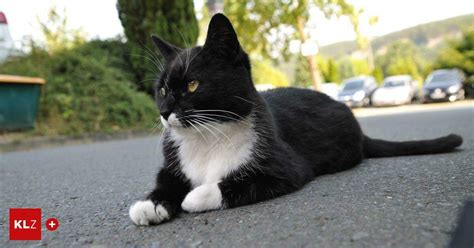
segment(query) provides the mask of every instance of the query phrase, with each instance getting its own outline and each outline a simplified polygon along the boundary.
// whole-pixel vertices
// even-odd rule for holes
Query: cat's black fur
[[[211,21],[205,45],[184,50],[173,46],[155,36],[153,40],[166,59],[167,65],[157,84],[158,92],[164,86],[169,94],[163,97],[157,92],[157,104],[165,120],[171,112],[176,113],[183,125],[189,128],[187,111],[194,109],[216,109],[228,111],[227,117],[215,117],[216,122],[236,122],[236,116],[245,117],[252,116],[258,138],[253,150],[252,161],[224,178],[218,185],[222,193],[223,207],[233,207],[265,200],[297,190],[315,177],[323,174],[334,173],[353,168],[365,158],[448,152],[462,144],[462,138],[455,134],[432,140],[401,142],[394,142],[372,139],[364,135],[350,109],[343,104],[330,99],[327,95],[306,89],[284,88],[258,93],[253,85],[248,55],[241,49],[236,35],[228,19],[220,14],[216,14]],[[158,175],[156,189],[147,197],[157,204],[162,204],[172,217],[181,211],[181,203],[192,187],[190,181],[181,171],[177,145],[165,134],[163,152],[165,159],[164,165]],[[187,83],[197,79],[201,84],[195,93],[190,94],[186,92]]]

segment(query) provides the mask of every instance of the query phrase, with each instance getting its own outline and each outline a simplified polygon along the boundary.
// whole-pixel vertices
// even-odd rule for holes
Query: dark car
[[[338,101],[345,103],[348,107],[358,107],[369,106],[370,104],[371,95],[376,88],[376,82],[374,78],[370,76],[361,76],[347,79],[343,82],[343,86],[338,96]]]
[[[463,88],[464,76],[459,70],[453,69],[443,69],[434,71],[428,76],[423,87],[423,102],[444,101],[451,101],[451,102],[464,99],[465,92]]]

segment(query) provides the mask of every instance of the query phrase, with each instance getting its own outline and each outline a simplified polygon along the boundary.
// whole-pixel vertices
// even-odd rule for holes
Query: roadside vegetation
[[[129,53],[126,44],[119,39],[86,41],[79,35],[79,30],[71,30],[67,28],[67,20],[54,9],[49,12],[48,20],[42,22],[43,32],[45,36],[46,42],[40,45],[32,41],[30,45],[30,51],[23,55],[12,57],[0,66],[0,74],[6,74],[41,77],[48,81],[43,87],[39,105],[36,128],[32,135],[82,135],[88,133],[108,133],[123,130],[148,130],[152,128],[158,113],[151,97],[145,93],[138,91],[128,60]]]

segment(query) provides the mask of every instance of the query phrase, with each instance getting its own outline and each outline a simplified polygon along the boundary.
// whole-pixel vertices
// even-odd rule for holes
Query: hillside
[[[375,52],[383,50],[386,46],[395,41],[400,40],[410,40],[420,47],[425,48],[431,48],[437,45],[446,37],[453,37],[459,34],[463,30],[473,26],[474,20],[474,14],[465,15],[438,21],[422,24],[416,26],[391,33],[375,38],[372,43],[373,49]],[[357,50],[357,46],[355,41],[344,41],[321,47],[321,55],[332,58],[337,58],[348,55]]]

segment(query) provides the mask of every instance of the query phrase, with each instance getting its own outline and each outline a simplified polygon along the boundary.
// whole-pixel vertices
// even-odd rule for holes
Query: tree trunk
[[[320,91],[321,87],[321,79],[315,55],[309,55],[311,56],[306,56],[309,66],[310,73],[313,86],[315,90]],[[304,25],[305,21],[301,16],[297,17],[297,28],[301,38],[301,42],[304,43],[307,39],[306,35],[304,31]]]

